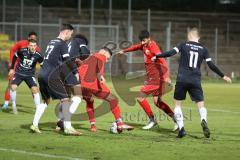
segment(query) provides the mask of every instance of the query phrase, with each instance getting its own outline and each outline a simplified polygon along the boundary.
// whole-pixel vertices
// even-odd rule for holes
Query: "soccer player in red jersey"
[[[147,95],[148,95],[152,94],[154,102],[155,105],[159,108],[163,110],[166,114],[172,118],[174,114],[170,107],[164,102],[161,100],[161,96],[163,95],[165,91],[164,87],[166,83],[170,84],[171,82],[170,78],[169,77],[169,71],[167,63],[164,59],[158,59],[158,63],[152,63],[151,58],[160,53],[161,53],[161,51],[155,41],[150,39],[150,35],[148,31],[144,30],[140,32],[139,37],[140,43],[132,46],[121,51],[118,53],[122,54],[133,51],[142,50],[144,54],[144,61],[146,72],[146,78],[145,85],[141,87],[140,93],[138,97],[137,96],[137,100],[140,105],[144,110],[148,116],[150,120],[148,124],[142,128],[145,129],[149,129],[156,125],[157,125],[157,121],[155,120],[154,115],[149,104],[146,99]]]
[[[87,101],[91,99],[93,95],[97,97],[98,98],[103,99],[109,103],[112,112],[115,118],[117,125],[117,129],[119,133],[124,129],[130,130],[134,128],[132,127],[127,125],[122,122],[122,119],[120,113],[120,109],[118,104],[118,100],[111,94],[109,89],[108,88],[105,84],[104,73],[104,65],[110,58],[112,54],[111,50],[106,47],[103,47],[99,52],[95,53],[85,60],[82,65],[78,68],[78,72],[79,72],[82,90],[82,94],[83,96]],[[90,119],[94,120],[94,114],[93,110],[89,111],[88,112],[89,116],[91,113]]]
[[[37,40],[37,33],[33,32],[30,32],[28,35],[28,36],[27,40],[21,40],[15,43],[13,47],[10,50],[10,57],[9,62],[9,66],[10,68],[11,64],[14,54],[19,51],[19,50],[23,48],[27,48],[29,44],[29,41],[28,40],[32,39]],[[12,75],[9,75],[8,80],[9,78],[9,82],[5,92],[5,101],[2,107],[2,109],[6,109],[8,108],[8,104],[10,99],[10,86],[12,79],[14,76],[14,74],[10,74]],[[36,51],[39,52],[40,52],[40,49],[37,45]],[[15,64],[14,70],[15,68],[18,63],[18,59],[16,63]]]

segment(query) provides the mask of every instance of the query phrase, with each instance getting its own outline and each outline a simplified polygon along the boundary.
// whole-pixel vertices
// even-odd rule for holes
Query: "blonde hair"
[[[200,38],[200,34],[198,28],[194,27],[193,28],[189,28],[188,31],[188,35],[190,35],[194,37],[199,39]]]

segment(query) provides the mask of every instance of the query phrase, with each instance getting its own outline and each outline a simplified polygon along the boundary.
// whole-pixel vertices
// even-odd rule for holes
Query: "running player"
[[[152,62],[159,58],[172,56],[180,52],[180,59],[177,79],[176,82],[174,96],[174,102],[175,106],[174,111],[174,116],[177,122],[179,129],[178,137],[181,138],[186,135],[185,129],[184,131],[183,114],[181,108],[183,100],[185,100],[187,91],[188,92],[192,100],[196,102],[197,106],[198,106],[201,119],[201,124],[205,138],[210,138],[210,131],[207,125],[207,111],[204,104],[204,98],[202,89],[201,84],[201,72],[200,68],[203,60],[207,62],[209,68],[217,74],[227,82],[231,83],[231,79],[225,75],[215,66],[210,57],[207,49],[199,42],[200,36],[197,28],[193,28],[188,31],[187,38],[188,36],[188,41],[180,44],[169,51],[159,54],[152,58]]]
[[[155,120],[154,115],[149,104],[146,99],[147,95],[148,95],[152,94],[155,106],[163,110],[166,114],[172,118],[174,114],[170,107],[164,102],[162,101],[161,97],[164,93],[165,92],[163,88],[164,84],[168,83],[172,83],[169,77],[169,70],[166,62],[165,59],[160,59],[157,63],[153,63],[151,60],[152,57],[161,52],[159,48],[154,40],[151,40],[149,32],[146,30],[144,30],[140,32],[139,37],[140,43],[132,46],[119,52],[121,54],[122,54],[133,51],[142,50],[144,54],[144,60],[147,77],[146,82],[145,80],[145,85],[141,88],[139,96],[138,95],[137,100],[140,105],[144,110],[148,116],[150,120],[148,124],[142,128],[145,129],[149,129],[156,125],[157,125],[157,121]]]
[[[28,41],[28,48],[23,48],[16,52],[12,59],[11,65],[10,68],[9,75],[14,75],[14,76],[11,82],[11,92],[10,96],[11,96],[12,105],[13,113],[15,114],[19,113],[17,112],[16,101],[16,92],[17,88],[21,83],[22,81],[26,81],[25,82],[31,90],[32,92],[36,108],[40,103],[40,98],[38,88],[36,83],[35,74],[35,68],[37,63],[42,63],[43,59],[39,52],[36,51],[37,45],[37,41],[32,39],[31,39],[29,40]],[[17,59],[19,59],[19,62],[17,63],[16,70],[14,70]]]
[[[41,117],[50,101],[50,98],[60,100],[61,105],[62,109],[64,124],[64,133],[68,135],[74,135],[79,136],[81,133],[77,131],[72,127],[71,122],[71,115],[74,113],[81,101],[80,92],[81,90],[78,79],[71,73],[73,72],[67,73],[62,71],[60,66],[65,62],[70,69],[70,70],[74,69],[75,62],[73,63],[68,52],[68,47],[66,41],[68,41],[71,37],[74,29],[71,24],[63,24],[60,31],[59,36],[55,39],[50,41],[47,47],[45,55],[43,64],[40,70],[38,79],[40,87],[42,98],[44,102],[38,105],[34,116],[33,124],[30,128],[33,132],[40,133],[42,132],[38,129],[38,124]],[[74,87],[74,92],[78,95],[71,98],[71,102],[65,87],[64,80],[68,76],[69,76],[72,84],[77,84],[75,85],[79,87]]]
[[[29,40],[32,39],[37,40],[37,33],[33,32],[30,32],[28,35],[28,36],[27,40],[22,40],[15,43],[17,44],[13,44],[15,45],[10,49],[10,53],[9,68],[10,68],[12,60],[13,57],[16,52],[23,48],[27,48],[29,43],[28,39]],[[9,82],[5,92],[5,101],[2,107],[2,109],[7,109],[8,107],[9,102],[10,98],[10,88],[12,79],[14,75],[9,75],[8,80],[9,78]],[[40,52],[40,49],[37,45],[36,51],[39,52]],[[15,68],[16,67],[18,60],[17,60],[15,64]]]

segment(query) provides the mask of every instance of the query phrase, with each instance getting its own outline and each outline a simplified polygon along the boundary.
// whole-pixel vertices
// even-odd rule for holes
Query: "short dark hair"
[[[60,31],[67,30],[74,30],[74,27],[70,24],[62,24],[61,29],[60,27]]]
[[[37,40],[33,39],[29,39],[28,42],[31,43],[29,42],[33,43],[37,43]]]
[[[85,42],[87,46],[88,44],[88,40],[83,34],[77,33],[79,34],[74,34],[76,35],[72,38],[76,38],[83,39]]]
[[[108,52],[109,52],[109,53],[112,57],[113,52],[112,54],[112,50],[105,46],[101,48],[103,49]]]
[[[33,36],[31,35],[35,35],[37,38],[37,33],[33,31],[32,31],[28,33],[28,37]]]
[[[145,38],[149,38],[150,37],[150,33],[146,30],[142,30],[139,34],[139,40],[141,41],[145,39]]]

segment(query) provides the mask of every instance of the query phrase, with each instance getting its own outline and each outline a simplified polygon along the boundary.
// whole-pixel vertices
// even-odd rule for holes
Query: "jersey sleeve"
[[[60,52],[63,59],[66,60],[70,59],[70,55],[68,51],[68,47],[67,44],[63,44],[65,45],[61,45],[61,52]]]
[[[87,46],[85,41],[84,40],[80,40],[79,48],[81,52],[81,57],[80,55],[81,60],[84,60],[90,56],[90,50],[88,48],[88,46]]]
[[[123,52],[126,52],[124,53],[128,52],[140,50],[142,50],[142,45],[140,44],[135,44],[137,45],[132,45],[132,46],[123,50]]]
[[[207,49],[205,47],[203,55],[206,62],[212,61],[212,60]]]
[[[38,59],[38,64],[39,62],[41,66],[43,62],[43,59],[44,61],[43,54],[42,56],[39,52],[38,55],[39,56]]]
[[[15,53],[12,57],[11,66],[10,64],[10,69],[14,69],[14,67],[18,57],[19,57],[20,53],[21,52],[15,52]]]
[[[181,52],[183,47],[185,43],[179,43],[176,47],[172,48],[178,53]]]
[[[10,49],[10,59],[9,61],[11,64],[12,60],[12,59],[15,54],[21,47],[21,43],[19,42],[15,43],[17,44],[13,44],[15,45],[11,47],[13,48]]]

